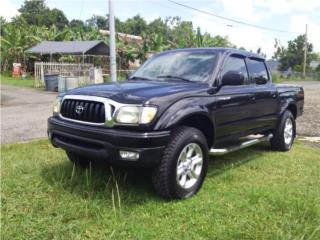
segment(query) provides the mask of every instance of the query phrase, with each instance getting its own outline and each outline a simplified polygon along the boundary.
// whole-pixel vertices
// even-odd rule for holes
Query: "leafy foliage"
[[[23,18],[26,22],[26,23],[30,25],[43,26],[49,27],[53,25],[56,25],[58,29],[63,29],[69,23],[68,20],[62,11],[56,8],[50,9],[45,5],[45,1],[43,0],[33,0],[29,1],[25,0],[24,3],[19,10],[20,14],[19,18]]]
[[[56,41],[95,40],[101,40],[108,41],[108,37],[100,35],[99,29],[108,29],[108,18],[104,16],[93,15],[91,18],[85,21],[74,19],[69,22],[62,11],[56,8],[52,9],[47,7],[44,0],[32,0],[25,1],[19,10],[20,15],[7,22],[2,18],[0,19],[1,27],[1,70],[5,71],[11,68],[13,62],[23,62],[25,50],[38,43],[45,40]],[[227,37],[219,36],[212,36],[208,33],[202,33],[200,28],[195,29],[192,22],[188,21],[184,21],[179,17],[168,17],[165,19],[157,18],[149,23],[139,15],[137,15],[124,21],[116,19],[116,28],[118,32],[134,35],[142,36],[143,42],[128,41],[117,37],[117,50],[121,68],[129,68],[129,61],[133,62],[137,59],[144,62],[147,52],[157,52],[174,48],[219,46],[220,47],[236,47],[230,43]],[[56,59],[66,60],[66,57],[56,56]],[[31,58],[39,58],[39,56],[31,56]]]
[[[279,70],[283,70],[281,71],[287,70],[290,68],[295,71],[300,72],[302,71],[302,69],[304,58],[305,39],[305,35],[299,35],[298,37],[293,40],[288,41],[288,46],[286,49],[285,47],[281,45],[280,41],[276,39],[275,41],[275,45],[276,51],[274,54],[273,59],[277,59],[280,63]],[[313,57],[312,50],[313,52],[313,46],[312,44],[308,42],[307,45],[307,64],[308,66]]]

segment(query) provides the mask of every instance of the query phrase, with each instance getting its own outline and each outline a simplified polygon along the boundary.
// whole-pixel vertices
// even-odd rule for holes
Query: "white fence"
[[[66,76],[79,77],[90,80],[89,79],[89,68],[93,68],[93,64],[87,64],[89,63],[83,64],[69,63],[47,62],[35,62],[34,70],[35,72],[35,86],[38,87],[43,87],[44,85],[44,76],[47,74],[58,74],[62,76]]]

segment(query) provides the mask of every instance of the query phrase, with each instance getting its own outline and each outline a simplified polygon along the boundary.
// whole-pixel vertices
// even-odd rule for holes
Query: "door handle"
[[[218,100],[230,100],[232,98],[229,96],[222,96],[224,97],[219,97]]]

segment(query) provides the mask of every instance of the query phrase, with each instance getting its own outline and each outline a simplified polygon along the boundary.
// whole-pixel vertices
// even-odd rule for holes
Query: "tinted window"
[[[269,78],[267,70],[265,65],[263,61],[260,61],[252,59],[248,59],[248,68],[251,78],[251,79],[258,78],[263,78],[267,80],[269,80]]]
[[[230,71],[235,71],[243,74],[244,76],[244,83],[248,83],[248,73],[246,67],[245,62],[243,58],[236,57],[230,56],[226,61],[223,68],[221,75],[223,78],[224,74],[225,74]]]
[[[206,81],[210,79],[217,56],[216,52],[212,51],[208,52],[202,51],[175,51],[162,54],[158,55],[150,59],[137,70],[132,77],[141,77],[153,79],[169,81],[170,80],[175,81],[181,78],[188,79],[193,81],[202,82]],[[171,78],[167,78],[164,76],[171,76]],[[175,76],[176,78],[172,77]]]

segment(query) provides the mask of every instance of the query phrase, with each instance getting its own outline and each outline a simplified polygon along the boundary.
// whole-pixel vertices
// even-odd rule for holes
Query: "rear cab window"
[[[254,83],[256,82],[255,79],[265,79],[267,84],[268,83],[270,82],[270,77],[267,69],[264,60],[249,58],[247,58],[247,65],[250,77],[251,82]]]

